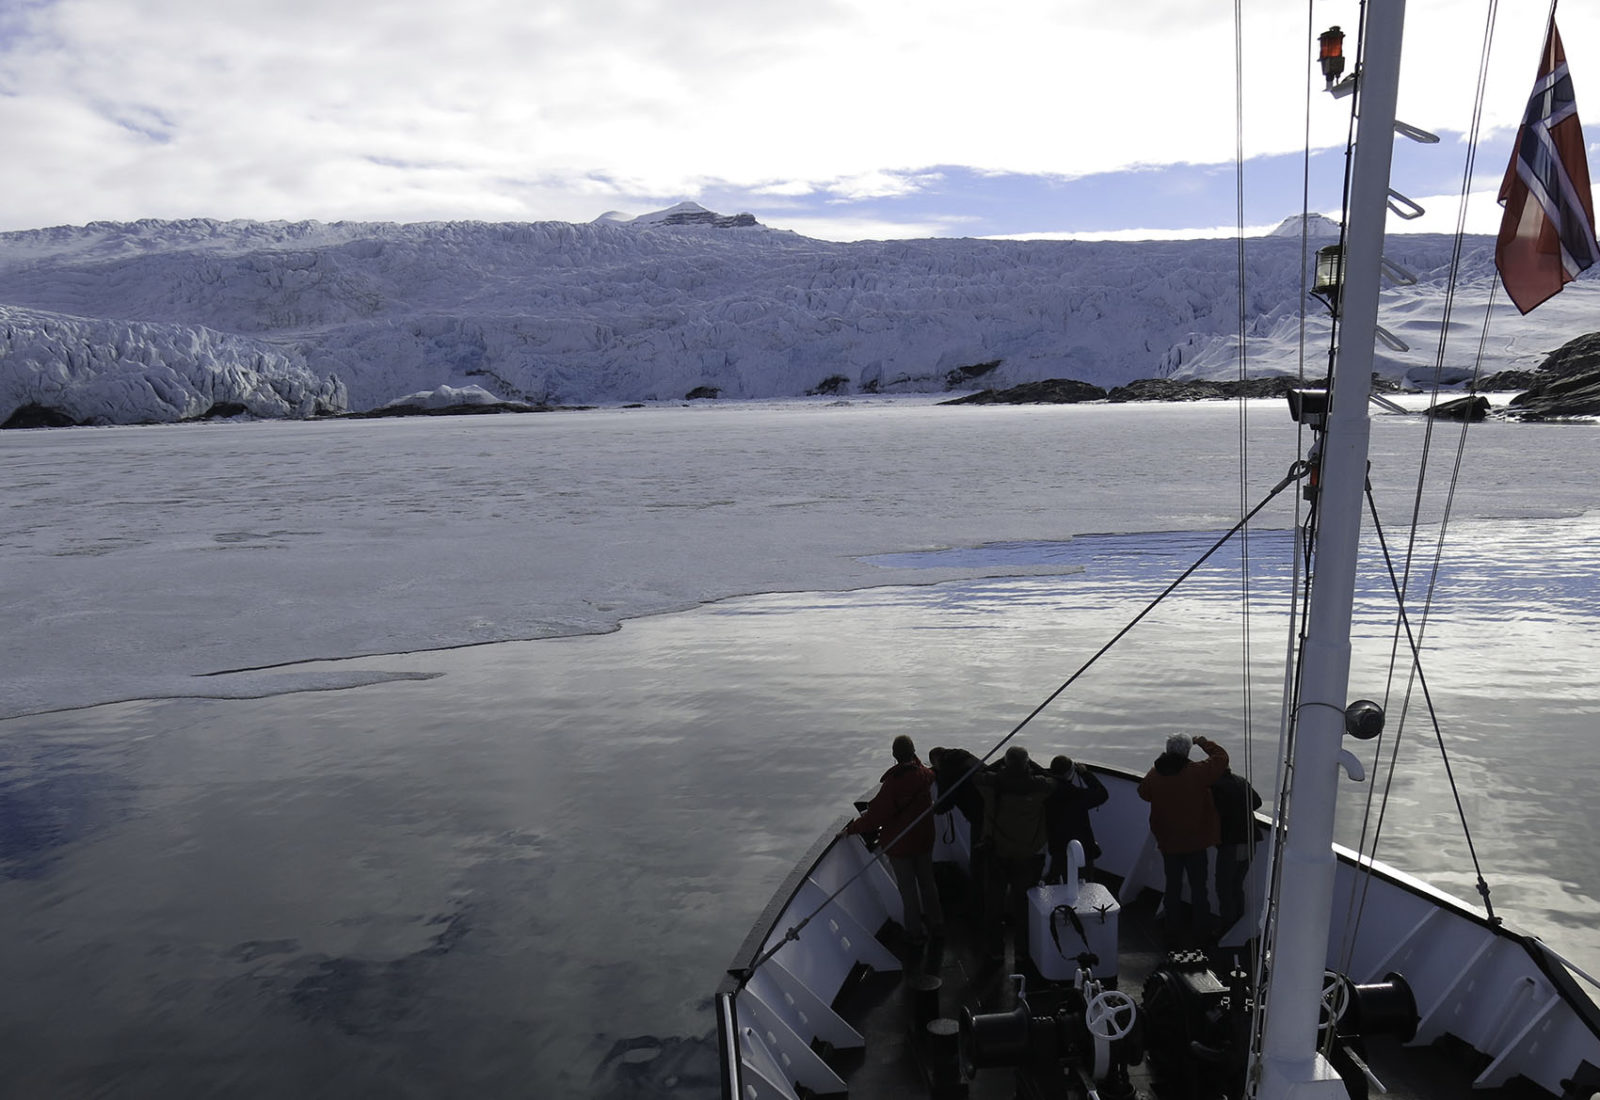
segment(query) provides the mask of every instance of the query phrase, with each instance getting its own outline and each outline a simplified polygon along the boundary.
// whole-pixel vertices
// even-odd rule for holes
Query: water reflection
[[[725,963],[797,855],[873,781],[892,735],[983,750],[1005,733],[1211,541],[1186,533],[982,548],[1010,566],[1076,567],[1080,572],[851,593],[763,596],[627,624],[618,634],[348,662],[342,671],[377,681],[348,691],[130,704],[4,722],[1,931],[18,947],[1,961],[0,1043],[32,1054],[13,1086],[20,1094],[137,1097],[213,1092],[242,1096],[680,1094],[705,1090],[709,996]],[[1594,636],[1600,543],[1589,520],[1463,526],[1427,618],[1424,661],[1496,908],[1593,966],[1600,958],[1592,916],[1600,866],[1584,820],[1596,762]],[[1244,750],[1268,790],[1288,620],[1278,581],[1290,572],[1291,535],[1276,531],[1252,540],[1251,693],[1240,690],[1239,553],[1225,550],[1022,734],[1028,746],[1143,770],[1170,729],[1205,732]],[[1391,679],[1392,621],[1379,616],[1377,586],[1364,591],[1353,690],[1386,701],[1402,736],[1368,761],[1378,776],[1394,771],[1380,855],[1468,898],[1475,880],[1430,726],[1402,670]],[[1365,789],[1350,788],[1341,830],[1359,838]]]

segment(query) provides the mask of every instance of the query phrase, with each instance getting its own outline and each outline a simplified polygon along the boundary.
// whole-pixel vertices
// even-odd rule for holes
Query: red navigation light
[[[1344,71],[1345,62],[1342,50],[1344,34],[1337,25],[1319,35],[1319,62],[1325,79],[1330,87]]]

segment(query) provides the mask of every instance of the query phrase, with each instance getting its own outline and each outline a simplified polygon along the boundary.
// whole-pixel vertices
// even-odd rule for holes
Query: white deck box
[[[1118,966],[1118,927],[1120,904],[1105,886],[1097,883],[1083,883],[1075,885],[1036,886],[1028,891],[1029,952],[1034,965],[1043,977],[1052,981],[1071,981],[1079,968],[1079,955],[1087,951],[1099,958],[1091,968],[1094,977],[1108,982],[1116,977]],[[1076,914],[1076,923],[1068,911]]]

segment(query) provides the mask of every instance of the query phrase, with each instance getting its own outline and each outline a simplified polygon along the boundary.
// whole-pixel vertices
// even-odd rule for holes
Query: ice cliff
[[[373,409],[409,394],[475,386],[507,402],[563,404],[682,399],[691,392],[732,397],[967,389],[1067,377],[1109,387],[1143,377],[1238,376],[1237,244],[1230,240],[1099,242],[948,239],[829,243],[683,205],[636,219],[606,214],[592,223],[297,223],[194,220],[105,223],[0,234],[0,423],[26,405],[56,408],[78,421],[151,423],[241,409],[257,416],[306,416],[328,411]],[[1304,256],[1297,228],[1293,234],[1249,239],[1245,246],[1247,369],[1253,374],[1296,371]],[[1417,276],[1386,295],[1383,322],[1411,351],[1380,350],[1380,370],[1396,378],[1433,369],[1451,244],[1448,237],[1391,236],[1388,257]],[[1497,306],[1484,371],[1536,366],[1544,353],[1592,327],[1598,285],[1585,279],[1538,312],[1539,326]],[[1467,240],[1453,326],[1453,367],[1472,360],[1492,273],[1492,239]],[[1321,306],[1310,304],[1311,347],[1327,332]],[[1318,221],[1310,249],[1326,242]]]

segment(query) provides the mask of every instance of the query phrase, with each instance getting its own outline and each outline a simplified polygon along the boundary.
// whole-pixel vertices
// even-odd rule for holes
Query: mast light
[[[1342,48],[1345,33],[1336,25],[1319,35],[1319,61],[1328,89],[1332,88],[1335,82],[1344,71],[1345,61]]]
[[[1337,317],[1343,281],[1344,250],[1341,244],[1331,244],[1318,249],[1317,253],[1312,293],[1324,301]]]
[[[1338,244],[1321,247],[1317,253],[1314,289],[1317,293],[1336,294],[1343,283],[1343,246]]]

